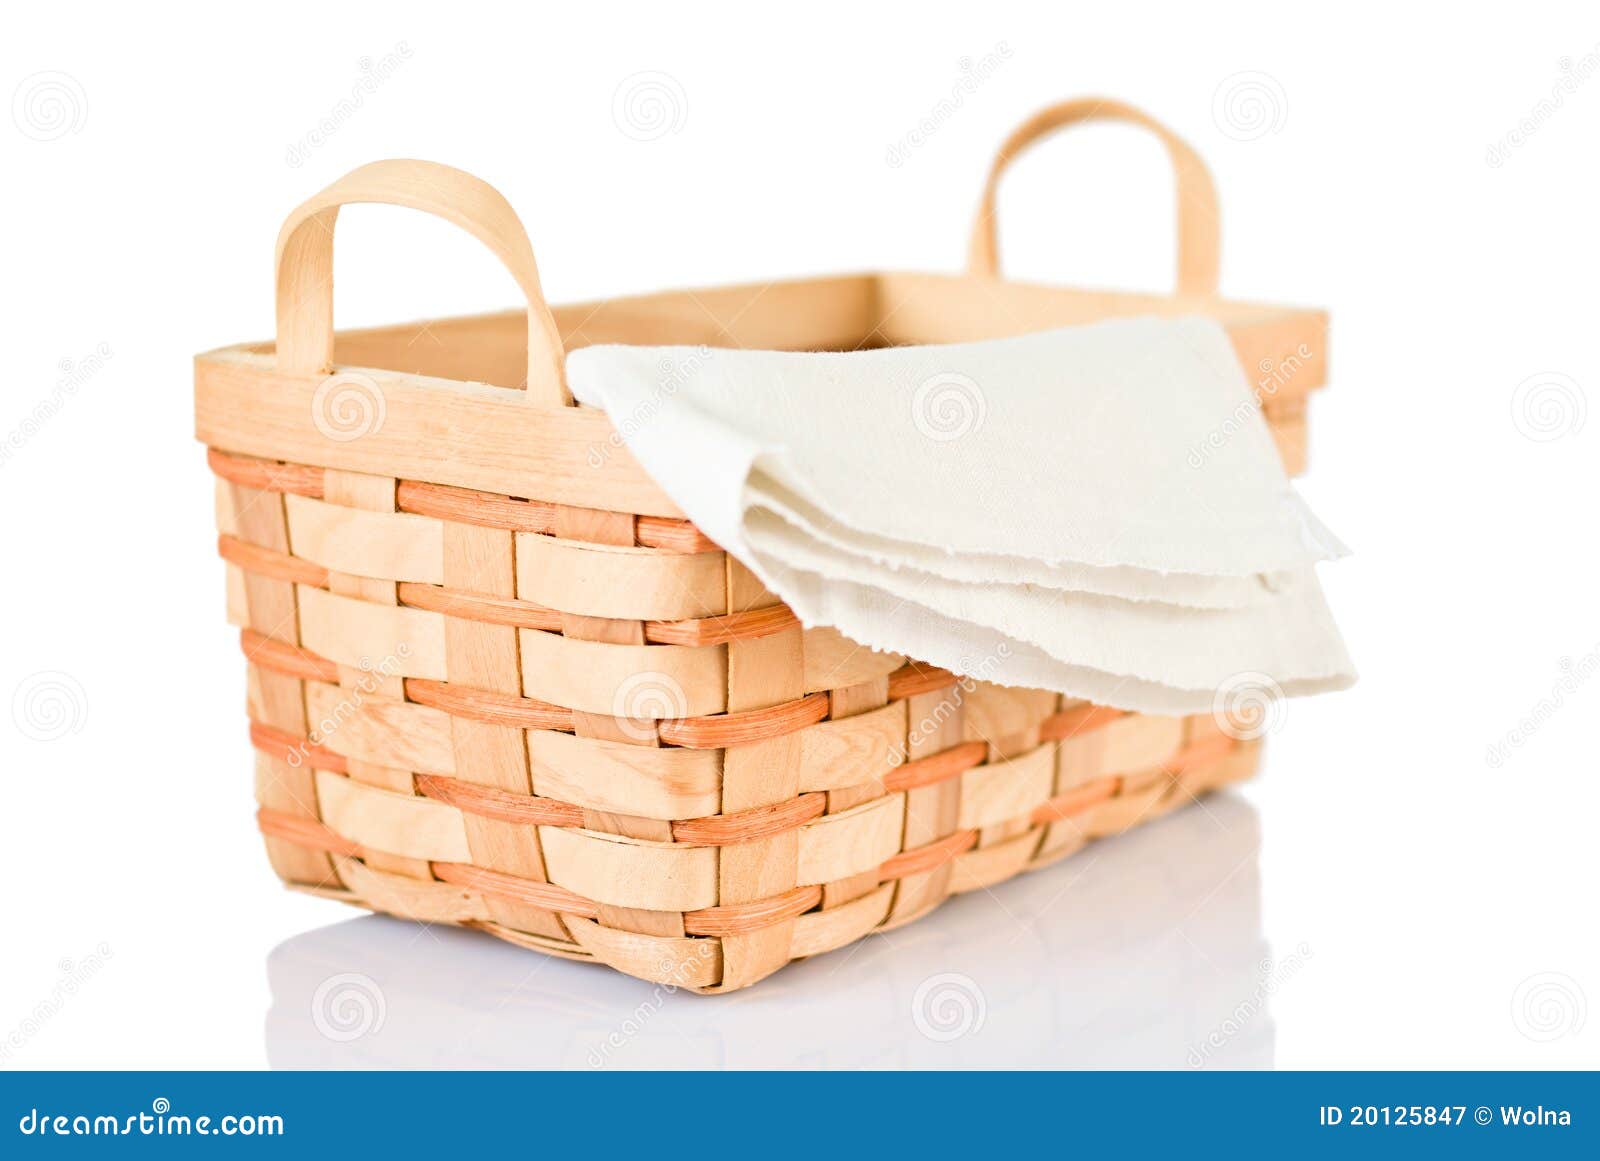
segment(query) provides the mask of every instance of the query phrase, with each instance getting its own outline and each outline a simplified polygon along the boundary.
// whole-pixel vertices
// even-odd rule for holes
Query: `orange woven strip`
[[[249,661],[270,669],[301,679],[337,683],[339,676],[337,664],[297,646],[269,638],[245,627],[240,634],[240,644]]]
[[[208,448],[207,462],[212,471],[221,478],[252,488],[273,492],[286,492],[321,499],[324,491],[324,469],[316,467],[233,455]]]
[[[682,621],[645,621],[645,637],[649,643],[695,646],[718,644],[767,636],[799,624],[798,619],[786,605],[775,605],[750,611]]]
[[[512,898],[545,910],[594,919],[598,914],[598,905],[571,891],[550,883],[530,880],[464,864],[436,862],[428,864],[436,879],[482,892]],[[262,808],[257,813],[258,827],[264,835],[349,858],[366,858],[366,852],[361,846],[339,835],[319,821]]]
[[[413,781],[419,794],[474,814],[516,824],[583,827],[583,808],[560,800],[514,793],[442,775],[416,774]],[[809,793],[775,804],[728,815],[714,815],[671,823],[673,840],[685,844],[720,846],[752,841],[794,829],[826,812],[826,794]],[[297,763],[346,774],[347,758],[263,723],[251,722],[251,736],[257,747],[275,756],[297,755]]]
[[[1181,773],[1192,768],[1210,764],[1224,758],[1236,748],[1237,742],[1230,736],[1213,737],[1192,745],[1180,752],[1163,764],[1165,768],[1174,773]]]
[[[329,571],[313,562],[268,548],[252,544],[227,534],[220,534],[217,541],[219,555],[226,561],[246,571],[278,580],[320,588],[327,587]]]
[[[829,703],[827,693],[820,693],[760,710],[660,721],[659,734],[662,742],[687,748],[714,749],[743,745],[791,733],[827,718]],[[408,700],[460,717],[526,729],[549,729],[569,732],[574,728],[571,709],[528,698],[469,688],[429,679],[405,678],[404,687]],[[303,650],[260,648],[258,634],[241,635],[241,641],[255,663],[308,680],[338,680],[335,663]]]
[[[1113,776],[1097,779],[1048,800],[1033,811],[1029,820],[1036,824],[1044,824],[1063,820],[1088,809],[1115,796],[1121,784],[1120,777]]]
[[[404,605],[486,623],[557,632],[562,630],[562,618],[559,612],[521,600],[475,594],[417,582],[400,582],[397,586],[397,598]]]
[[[404,688],[407,698],[419,704],[439,709],[452,715],[490,723],[528,729],[549,729],[569,731],[573,729],[572,710],[512,694],[491,692],[428,679],[405,678]]]
[[[404,480],[397,484],[396,503],[398,510],[456,522],[519,532],[553,534],[555,526],[555,505],[545,502],[516,499],[503,495],[456,487]]]
[[[582,827],[583,813],[581,807],[553,799],[517,794],[445,776],[421,774],[414,776],[418,793],[468,812],[516,824]],[[731,814],[676,821],[670,825],[674,842],[722,847],[756,840],[791,830],[826,813],[826,794],[813,792],[780,803]],[[981,764],[987,750],[983,742],[970,742],[898,768],[884,782],[889,793],[933,784]],[[341,774],[348,772],[347,758],[326,748],[254,720],[250,723],[252,744],[272,756]],[[962,831],[917,849],[896,855],[881,866],[880,878],[886,880],[930,870],[975,844],[977,831]],[[1061,821],[1115,796],[1123,780],[1116,775],[1098,779],[1048,800],[1035,809],[1029,819],[1035,824]],[[1185,749],[1162,765],[1173,773],[1218,761],[1234,749],[1233,739],[1213,738]]]
[[[684,932],[688,935],[719,937],[751,933],[793,918],[810,910],[822,901],[822,890],[820,886],[797,887],[781,895],[742,904],[725,905],[683,913]]]
[[[1125,711],[1098,705],[1087,705],[1072,708],[1047,718],[1039,727],[1040,741],[1069,739],[1079,734],[1099,729],[1127,715]]]
[[[597,904],[565,888],[550,883],[531,880],[466,864],[434,862],[429,865],[438,879],[484,893],[508,897],[543,909],[590,919],[598,918]],[[802,914],[819,904],[823,895],[819,886],[797,888],[781,895],[744,904],[720,906],[682,913],[686,935],[719,937],[750,933]]]
[[[779,803],[730,814],[673,822],[670,830],[675,842],[715,846],[730,845],[775,835],[797,827],[825,813],[827,796],[823,793],[813,792]]]
[[[296,767],[303,765],[343,774],[349,770],[345,757],[314,743],[263,723],[252,720],[249,724],[249,733],[253,746],[272,757],[283,760]]]
[[[412,481],[401,481],[397,487],[396,506],[402,511],[470,524],[520,532],[550,535],[555,531],[556,506],[542,501],[522,500],[503,495],[463,488]],[[638,517],[635,536],[639,545],[680,553],[716,551],[719,547],[688,521],[657,517]]]
[[[690,936],[721,937],[750,933],[804,914],[822,901],[821,887],[809,886],[746,904],[718,906],[684,913],[684,931]],[[597,904],[563,887],[458,863],[431,863],[430,867],[437,879],[484,893],[507,897],[546,910],[593,919],[599,917]],[[262,834],[347,857],[364,858],[362,848],[314,820],[262,808],[257,815]],[[933,870],[975,846],[979,832],[965,829],[919,848],[896,855],[879,866],[878,877],[882,883]],[[1047,801],[1034,811],[1030,820],[1036,826],[1066,819],[1114,797],[1122,779],[1108,776]],[[1219,748],[1211,741],[1188,751],[1198,760],[1216,756]],[[419,787],[455,781],[419,775]],[[453,798],[424,791],[443,801],[454,802]],[[519,817],[510,821],[534,821]]]
[[[479,595],[417,582],[400,582],[396,588],[399,601],[409,606],[483,622],[559,633],[563,628],[562,613],[524,600]],[[692,646],[710,645],[767,636],[799,623],[787,606],[778,605],[751,611],[692,620],[644,622],[645,639],[650,643]]]
[[[745,745],[792,733],[828,718],[829,696],[821,692],[760,710],[659,721],[658,735],[665,744],[697,749],[714,749]],[[521,696],[489,692],[427,679],[406,678],[404,684],[408,699],[457,716],[526,729],[573,730],[572,710]],[[980,742],[968,742],[934,756],[901,765],[885,777],[889,791],[905,790],[943,780],[982,763],[987,748]],[[307,680],[338,681],[336,664],[302,649],[270,642],[245,629],[240,640],[255,663]],[[1041,723],[1041,741],[1069,738],[1125,716],[1124,711],[1086,705],[1055,715]],[[457,594],[433,586],[405,583],[398,586],[403,603],[443,612],[445,602],[453,596],[493,604],[521,616],[539,608],[524,602]],[[891,701],[915,695],[923,682],[933,682],[931,689],[942,688],[952,680],[946,672],[908,666],[890,676]],[[647,625],[690,625],[698,622],[651,622]]]
[[[403,480],[397,487],[397,505],[401,511],[510,530],[548,534],[554,532],[554,505]],[[400,582],[396,592],[402,604],[483,622],[559,632],[563,626],[561,613],[521,600],[483,596],[415,582]],[[684,621],[645,621],[646,640],[653,643],[698,646],[769,636],[799,623],[788,607],[779,605],[746,612]],[[325,589],[329,572],[315,563],[222,534],[218,540],[219,553],[225,559],[248,572]],[[230,457],[210,450],[208,454],[219,474],[242,483],[321,498],[323,491],[322,470]],[[683,553],[711,551],[718,547],[688,522],[641,517],[638,539],[642,545]]]
[[[636,522],[636,540],[640,546],[687,554],[721,550],[719,546],[689,521],[661,517],[639,516]]]
[[[433,862],[428,865],[435,879],[485,894],[508,898],[548,911],[590,919],[598,919],[598,904],[564,887],[461,863]],[[750,903],[712,907],[683,913],[685,934],[694,936],[719,937],[746,934],[786,921],[814,908],[823,900],[821,886],[807,886]],[[303,846],[351,858],[365,858],[364,849],[317,821],[263,808],[256,813],[261,833]]]
[[[889,700],[900,700],[919,694],[932,692],[945,688],[962,680],[946,670],[912,661],[889,675]]]
[[[713,749],[745,745],[794,732],[826,719],[829,711],[829,699],[827,693],[815,693],[804,698],[758,710],[660,721],[658,729],[660,739],[668,744],[697,749]]]
[[[977,844],[979,831],[970,829],[957,832],[927,845],[900,853],[881,864],[879,871],[880,881],[889,881],[920,873],[934,870]]]
[[[578,827],[584,825],[582,808],[558,800],[514,793],[453,778],[435,775],[417,774],[414,779],[417,791],[424,796],[456,807],[467,812],[515,824]]]
[[[961,744],[928,757],[909,762],[893,769],[884,779],[885,789],[889,792],[909,790],[943,781],[982,764],[987,756],[987,745],[979,740]]]
[[[437,879],[483,893],[502,896],[546,910],[591,919],[598,918],[598,905],[578,894],[555,884],[527,879],[466,864],[442,862],[432,862],[429,867]]]
[[[363,857],[362,847],[338,835],[322,823],[316,820],[288,814],[262,807],[257,812],[258,827],[264,835],[307,847],[346,857],[357,858]]]

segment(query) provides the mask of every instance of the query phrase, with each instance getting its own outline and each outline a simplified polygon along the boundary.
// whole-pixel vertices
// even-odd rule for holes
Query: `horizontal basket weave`
[[[599,961],[646,979],[711,993],[745,987],[787,964],[925,915],[946,898],[1045,864],[1254,771],[1258,744],[1235,739],[1207,715],[1181,719],[1132,714],[1043,692],[998,687],[858,646],[829,629],[805,629],[746,569],[705,538],[641,470],[604,412],[570,405],[562,374],[563,351],[598,342],[837,350],[994,337],[1111,317],[1207,313],[1226,327],[1244,368],[1263,375],[1261,404],[1291,472],[1303,461],[1305,398],[1324,381],[1326,318],[1318,311],[1229,303],[1216,298],[1216,203],[1202,163],[1180,142],[1141,114],[1109,102],[1075,102],[1045,111],[1007,142],[991,176],[966,276],[871,274],[665,294],[549,309],[521,223],[499,195],[461,172],[421,162],[381,162],[356,171],[290,215],[278,244],[278,341],[201,355],[196,364],[197,435],[209,448],[230,614],[246,656],[259,825],[272,866],[289,886],[406,917],[468,925],[541,951]],[[1179,294],[1167,298],[1007,284],[995,277],[993,190],[1004,164],[1037,135],[1095,115],[1137,122],[1163,137],[1179,173]],[[337,207],[362,201],[412,206],[462,225],[505,261],[528,298],[528,311],[333,334],[331,253]]]

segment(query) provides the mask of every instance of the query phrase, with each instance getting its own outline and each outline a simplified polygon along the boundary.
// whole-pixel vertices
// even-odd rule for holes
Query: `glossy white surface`
[[[607,1063],[1113,1063],[1185,1066],[1189,1052],[1277,966],[1272,996],[1214,1063],[1295,1067],[1600,1067],[1598,773],[1600,366],[1595,345],[1600,99],[1592,3],[1530,3],[1494,22],[1371,3],[1327,13],[1281,6],[812,4],[803,20],[769,6],[703,5],[692,18],[640,4],[625,11],[283,1],[269,20],[218,8],[156,20],[128,5],[20,6],[0,39],[0,85],[14,100],[0,126],[3,382],[0,386],[0,867],[0,1066],[214,1067],[560,1061],[577,1067],[651,988],[447,932],[422,933],[279,890],[254,834],[241,658],[224,620],[207,472],[189,433],[190,353],[270,333],[272,240],[287,210],[345,169],[377,156],[432,156],[483,173],[521,210],[553,300],[871,267],[956,269],[991,151],[1018,121],[1052,99],[1109,91],[1171,122],[1212,164],[1223,202],[1223,290],[1232,297],[1321,304],[1332,310],[1332,387],[1315,401],[1308,499],[1357,554],[1322,574],[1363,680],[1349,693],[1290,704],[1244,805],[1189,815],[891,934],[720,1001],[673,995]],[[1076,132],[1021,159],[1001,188],[1001,247],[1008,272],[1044,281],[1165,288],[1171,270],[1170,184],[1159,146],[1110,127]],[[516,291],[488,255],[446,225],[366,207],[340,219],[338,312],[342,326],[499,307]],[[321,982],[352,971],[380,982],[384,1027],[352,1041],[330,1041],[307,1022]],[[987,1004],[983,1029],[948,1042],[929,1040],[911,1018],[918,985],[944,971],[976,980]],[[642,86],[662,94],[656,126],[618,100]],[[403,41],[411,53],[356,102],[355,87]],[[1012,54],[970,88],[956,88],[1004,41]]]
[[[949,902],[933,918],[792,967],[762,987],[716,999],[649,985],[578,963],[538,957],[472,934],[366,916],[283,941],[267,958],[266,1058],[278,1068],[396,1067],[751,1068],[1115,1067],[1269,1067],[1274,1063],[1270,994],[1302,968],[1303,951],[1275,959],[1261,934],[1258,813],[1240,798],[1224,796],[1106,844],[1078,860]]]

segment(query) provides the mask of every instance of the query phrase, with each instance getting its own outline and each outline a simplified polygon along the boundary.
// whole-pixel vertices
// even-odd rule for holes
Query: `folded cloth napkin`
[[[605,407],[629,448],[691,520],[748,567],[808,625],[830,625],[859,642],[1001,684],[1045,688],[1119,707],[1168,714],[1203,712],[1243,674],[1297,695],[1344,687],[1354,678],[1312,567],[1346,552],[1290,485],[1225,332],[1211,319],[1110,321],[977,343],[833,353],[801,353],[677,347],[589,346],[567,356],[568,382],[580,402]]]

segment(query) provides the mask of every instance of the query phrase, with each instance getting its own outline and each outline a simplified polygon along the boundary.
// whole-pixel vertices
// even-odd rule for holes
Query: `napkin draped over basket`
[[[705,993],[741,989],[787,964],[925,916],[947,898],[1043,865],[1251,773],[1281,695],[1337,687],[1351,672],[1311,572],[1339,548],[1287,486],[1273,452],[1295,471],[1303,456],[1306,398],[1326,372],[1323,313],[1218,299],[1215,196],[1203,164],[1179,139],[1126,105],[1087,99],[1047,109],[1006,143],[990,177],[966,275],[876,273],[672,293],[550,308],[518,216],[482,181],[435,163],[389,160],[360,168],[292,212],[278,240],[276,342],[232,347],[196,359],[196,429],[214,474],[230,616],[246,655],[258,825],[273,869],[294,889],[428,922],[468,925],[525,946]],[[993,192],[1006,161],[1044,132],[1100,116],[1157,132],[1174,160],[1179,194],[1179,291],[1170,298],[1019,285],[996,276]],[[334,333],[331,246],[341,206],[354,203],[405,205],[461,225],[506,263],[526,298],[525,311]]]
[[[573,352],[567,374],[578,400],[604,406],[643,465],[703,531],[747,565],[808,624],[832,626],[868,646],[924,659],[963,676],[1054,691],[1122,708],[1165,714],[1203,713],[1235,674],[1266,673],[1284,694],[1312,693],[1346,686],[1354,675],[1311,568],[1343,551],[1290,486],[1224,331],[1211,319],[1115,321],[976,343],[825,354],[607,345]],[[1190,450],[1224,419],[1237,416],[1229,435],[1196,464]]]

